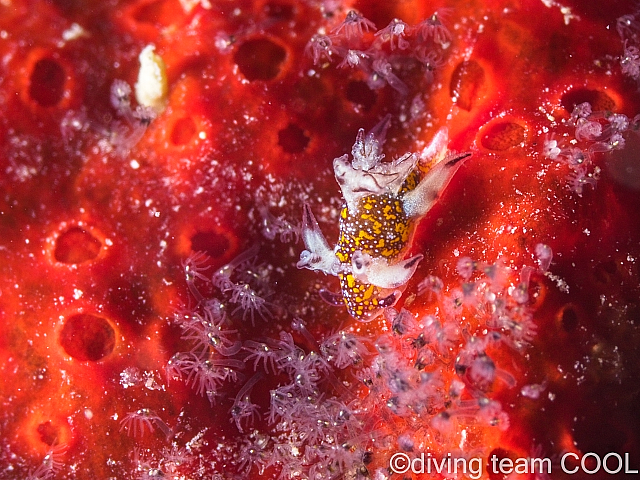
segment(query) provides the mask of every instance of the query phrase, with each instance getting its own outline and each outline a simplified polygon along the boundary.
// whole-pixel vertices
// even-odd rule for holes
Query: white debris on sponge
[[[62,38],[65,42],[77,39],[83,37],[88,37],[89,35],[83,27],[76,23],[72,23],[70,27],[62,33]]]
[[[142,51],[139,56],[140,66],[137,82],[135,85],[135,94],[137,102],[141,105],[152,108],[158,113],[162,111],[166,104],[168,92],[168,87],[166,69],[166,65],[160,56],[156,54],[154,45],[148,45]]]

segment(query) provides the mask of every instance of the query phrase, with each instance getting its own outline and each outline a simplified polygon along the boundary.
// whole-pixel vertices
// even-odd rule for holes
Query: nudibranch
[[[453,155],[448,152],[448,134],[446,128],[441,128],[420,154],[408,153],[390,162],[383,162],[384,156],[381,152],[392,116],[388,115],[365,136],[364,129],[360,129],[352,149],[352,161],[347,154],[333,160],[334,172],[345,202],[340,214],[339,227],[339,240],[335,248],[331,249],[308,205],[304,206],[302,236],[306,249],[301,253],[297,268],[307,268],[340,277],[341,296],[323,290],[320,295],[331,303],[346,305],[349,312],[356,320],[367,322],[381,314],[386,307],[393,306],[401,296],[402,289],[413,275],[423,255],[419,254],[404,259],[410,246],[417,221],[428,212],[469,154]]]

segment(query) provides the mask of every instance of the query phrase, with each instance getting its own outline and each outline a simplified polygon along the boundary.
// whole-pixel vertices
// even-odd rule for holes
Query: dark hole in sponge
[[[450,83],[450,95],[457,99],[456,103],[462,110],[470,111],[477,100],[485,81],[485,72],[481,65],[477,62],[473,60],[461,61],[456,67],[452,75]]]
[[[44,58],[36,62],[29,78],[29,97],[38,104],[43,107],[49,107],[58,104],[63,98],[65,83],[65,72],[63,68],[57,61],[48,58]]]
[[[566,305],[559,311],[559,318],[562,328],[567,332],[572,332],[578,327],[579,323],[579,318],[577,313],[575,309],[572,305]]]
[[[482,146],[490,150],[497,151],[503,151],[520,144],[525,140],[525,131],[524,127],[516,123],[510,122],[499,122],[490,126],[481,138],[481,142]]]
[[[309,138],[302,129],[294,124],[290,124],[286,127],[278,132],[278,143],[283,150],[288,153],[298,153],[303,151],[307,146],[309,142]]]
[[[596,265],[593,271],[594,278],[596,282],[601,284],[606,285],[610,284],[618,273],[618,268],[616,262],[613,260],[606,260]]]
[[[107,320],[96,315],[81,313],[69,317],[65,322],[60,335],[60,343],[68,355],[79,361],[90,361],[94,362],[103,358],[112,352],[115,346],[115,332],[113,328]]]
[[[593,112],[602,111],[613,111],[615,108],[615,102],[611,97],[602,91],[583,88],[575,88],[566,93],[562,96],[561,103],[562,105],[568,113],[572,113],[576,106],[585,102],[590,104]]]
[[[57,428],[49,420],[38,425],[37,430],[39,436],[41,441],[47,445],[53,446],[59,443],[59,433]]]
[[[286,56],[286,52],[283,47],[266,38],[255,38],[247,41],[240,46],[234,55],[234,60],[241,72],[249,81],[260,80],[266,81],[275,78],[280,72],[282,64]]]
[[[88,232],[79,227],[72,227],[58,237],[56,243],[54,254],[55,259],[59,262],[70,264],[77,264],[94,259],[99,253],[102,246],[101,242]]]

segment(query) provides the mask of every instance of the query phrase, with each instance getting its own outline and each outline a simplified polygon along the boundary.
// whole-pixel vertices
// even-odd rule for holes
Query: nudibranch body
[[[323,235],[308,205],[304,206],[302,234],[306,249],[301,253],[298,267],[321,271],[327,274],[338,276],[341,284],[341,297],[321,291],[323,298],[334,303],[345,304],[350,314],[359,321],[371,321],[387,307],[394,305],[400,297],[403,287],[414,273],[423,255],[419,254],[405,259],[405,253],[409,249],[416,223],[434,204],[468,154],[453,156],[447,154],[448,137],[446,128],[440,129],[426,148],[419,155],[411,153],[389,162],[383,162],[382,146],[390,120],[388,115],[367,134],[360,128],[353,146],[351,163],[347,154],[334,160],[334,172],[346,204],[341,210],[339,242],[332,250]]]

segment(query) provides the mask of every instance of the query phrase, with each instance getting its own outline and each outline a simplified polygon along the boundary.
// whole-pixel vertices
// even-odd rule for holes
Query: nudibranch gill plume
[[[392,116],[388,115],[365,136],[364,129],[360,129],[352,149],[352,161],[347,154],[333,160],[334,172],[345,202],[340,214],[339,242],[331,249],[308,205],[304,206],[302,236],[306,249],[301,253],[297,268],[307,268],[340,277],[341,296],[323,290],[320,295],[330,303],[344,304],[354,319],[365,322],[372,320],[382,313],[386,307],[393,306],[401,296],[402,289],[413,275],[423,255],[418,254],[406,259],[417,221],[430,210],[463,162],[470,154],[453,155],[449,153],[447,128],[441,128],[420,154],[408,153],[390,162],[383,162],[384,156],[381,152]]]

